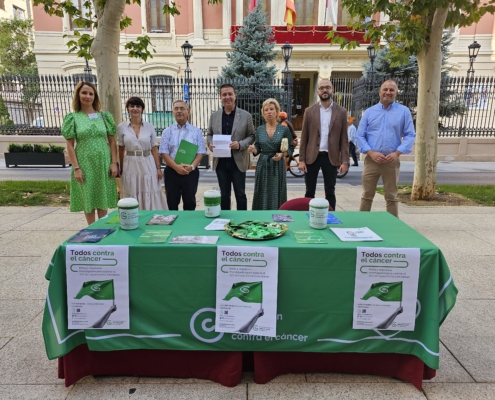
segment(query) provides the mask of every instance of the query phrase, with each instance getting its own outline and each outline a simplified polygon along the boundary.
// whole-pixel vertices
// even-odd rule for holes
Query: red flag
[[[295,7],[294,0],[286,0],[286,11],[284,19],[284,21],[287,25],[287,29],[290,30],[295,23],[296,19],[296,12]]]
[[[255,9],[257,1],[255,0],[250,0],[250,2],[249,11],[251,12]]]

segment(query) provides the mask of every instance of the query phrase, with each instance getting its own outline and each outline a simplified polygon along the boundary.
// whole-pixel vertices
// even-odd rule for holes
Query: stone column
[[[202,1],[200,0],[193,0],[193,24],[194,30],[193,35],[193,39],[191,44],[196,45],[201,45],[205,43],[203,37],[203,22]]]
[[[221,43],[222,45],[226,45],[230,44],[230,33],[232,17],[231,2],[231,0],[223,0],[222,3],[222,27],[223,25],[222,39]]]
[[[243,20],[243,0],[236,0],[236,25],[238,26],[242,26]]]

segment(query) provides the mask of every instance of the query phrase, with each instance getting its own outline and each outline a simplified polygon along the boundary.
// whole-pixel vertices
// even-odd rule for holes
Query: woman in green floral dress
[[[256,168],[254,194],[252,208],[254,210],[278,210],[281,205],[287,200],[286,169],[284,154],[281,150],[282,139],[286,138],[288,146],[286,153],[292,155],[294,148],[291,134],[288,128],[278,123],[278,118],[280,111],[280,106],[276,99],[268,99],[263,103],[262,114],[267,124],[257,127],[255,143],[249,147],[249,151],[255,155],[260,154]]]
[[[117,204],[116,178],[118,170],[118,157],[115,137],[116,127],[112,115],[107,112],[101,112],[101,104],[95,86],[88,82],[80,82],[76,87],[72,103],[73,112],[66,115],[62,127],[62,134],[67,142],[67,149],[73,169],[71,175],[70,198],[70,211],[75,212],[84,211],[88,226],[96,221],[96,213],[99,219],[106,215],[109,208],[115,208]]]

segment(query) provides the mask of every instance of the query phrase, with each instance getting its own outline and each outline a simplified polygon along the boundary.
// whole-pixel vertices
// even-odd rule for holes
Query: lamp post
[[[466,88],[464,96],[464,103],[467,109],[468,107],[469,101],[472,94],[472,85],[474,78],[474,73],[475,71],[473,67],[475,61],[481,47],[481,45],[475,41],[468,46],[469,58],[470,65],[467,72],[466,83]],[[463,136],[463,130],[465,132],[466,128],[463,126],[465,121],[466,112],[463,112],[461,116],[461,120],[458,133],[458,136]]]
[[[292,86],[290,83],[291,72],[288,65],[290,59],[292,54],[293,46],[290,45],[288,41],[281,47],[283,57],[285,61],[285,67],[282,72],[284,83],[285,90],[287,95],[286,102],[286,107],[289,121],[291,121],[292,109],[291,110],[292,98]]]
[[[189,67],[189,61],[191,57],[192,53],[193,47],[188,41],[185,41],[185,42],[181,47],[183,55],[186,61],[185,77],[186,83],[186,84],[190,84],[192,70]]]

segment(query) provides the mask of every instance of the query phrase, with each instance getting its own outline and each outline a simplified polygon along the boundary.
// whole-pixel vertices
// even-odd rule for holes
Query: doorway
[[[293,81],[293,98],[291,114],[292,116],[292,124],[295,130],[302,130],[302,125],[303,117],[305,110],[309,105],[310,85],[310,78],[301,78]]]

